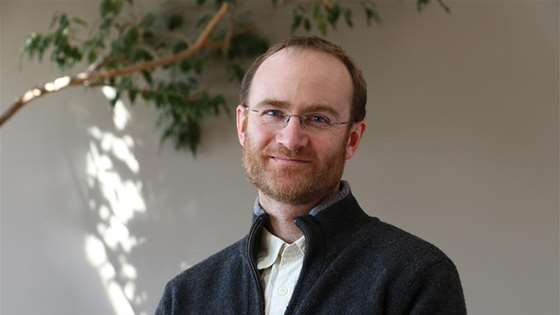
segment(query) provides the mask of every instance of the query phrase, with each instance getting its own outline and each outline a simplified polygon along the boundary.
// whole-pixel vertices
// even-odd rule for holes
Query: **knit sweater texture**
[[[285,314],[365,314],[390,315],[413,314],[417,315],[466,314],[465,302],[457,269],[451,260],[439,249],[427,242],[396,227],[369,216],[362,210],[353,196],[349,195],[315,215],[306,215],[296,219],[296,225],[302,230],[306,240],[306,252],[301,272]],[[264,298],[256,267],[256,255],[260,232],[268,219],[266,213],[256,216],[248,236],[181,273],[168,282],[156,311],[156,315],[218,314],[264,314]]]

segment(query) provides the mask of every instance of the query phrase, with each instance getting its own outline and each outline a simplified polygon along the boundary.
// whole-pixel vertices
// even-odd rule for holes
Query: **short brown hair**
[[[361,72],[342,48],[324,39],[314,36],[295,36],[271,46],[266,52],[258,57],[249,68],[245,74],[241,83],[240,96],[240,100],[241,104],[247,104],[250,89],[253,78],[258,68],[268,57],[285,48],[292,47],[315,50],[326,53],[333,56],[342,62],[350,74],[353,86],[353,90],[351,110],[351,120],[354,122],[362,121],[365,117],[366,111],[365,107],[367,100],[367,86]]]

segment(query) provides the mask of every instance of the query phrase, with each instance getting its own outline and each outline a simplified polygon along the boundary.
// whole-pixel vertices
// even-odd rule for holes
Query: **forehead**
[[[318,105],[329,106],[341,115],[349,116],[353,89],[350,75],[344,64],[337,58],[324,52],[310,49],[294,48],[286,48],[277,52],[265,60],[257,70],[252,82],[248,99],[249,106],[253,106],[265,100],[271,100],[280,101],[290,105],[291,110],[304,110],[308,107]]]

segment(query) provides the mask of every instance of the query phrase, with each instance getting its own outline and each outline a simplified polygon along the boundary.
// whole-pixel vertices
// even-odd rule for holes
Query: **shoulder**
[[[379,219],[372,218],[360,230],[363,239],[361,247],[363,251],[365,260],[370,262],[365,268],[373,274],[373,278],[382,287],[390,292],[386,305],[388,314],[466,314],[464,299],[460,278],[456,267],[452,260],[440,249],[433,244],[394,225],[380,221]]]
[[[242,262],[242,248],[245,238],[234,243],[187,269],[177,275],[169,281],[168,285],[182,287],[188,285],[208,283],[214,277],[221,276],[238,267]]]
[[[371,218],[371,220],[361,228],[359,232],[363,238],[367,239],[367,247],[378,256],[379,256],[387,267],[392,266],[404,268],[421,269],[441,265],[454,265],[450,258],[439,248],[430,242],[419,237],[396,226],[382,221],[376,218]]]
[[[466,314],[465,302],[460,278],[455,264],[444,252],[433,244],[419,237],[388,223],[378,221],[369,233],[375,233],[376,242],[381,250],[383,257],[384,277],[396,300],[388,307],[398,309],[404,305],[408,311],[399,310],[394,313],[437,314]]]
[[[242,256],[242,247],[245,242],[245,238],[206,258],[201,262],[191,267],[177,275],[168,282],[165,287],[164,292],[156,311],[156,315],[179,314],[192,314],[213,313],[209,310],[208,305],[212,305],[216,308],[223,299],[224,293],[232,286],[240,281],[239,278],[245,265]],[[207,310],[204,312],[192,311],[194,310]]]

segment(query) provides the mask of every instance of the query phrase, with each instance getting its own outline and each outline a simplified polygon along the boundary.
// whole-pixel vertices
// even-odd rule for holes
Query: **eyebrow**
[[[258,107],[271,106],[282,108],[287,108],[289,107],[289,103],[284,101],[272,99],[265,99],[258,103],[257,103],[255,107],[260,108]]]
[[[326,112],[332,115],[336,118],[340,118],[340,114],[333,109],[329,106],[322,104],[314,104],[306,107],[305,112],[309,113],[310,112]],[[289,108],[289,103],[285,101],[278,100],[272,99],[266,99],[259,102],[256,106],[257,108],[261,108],[265,106],[272,106],[285,109]]]

